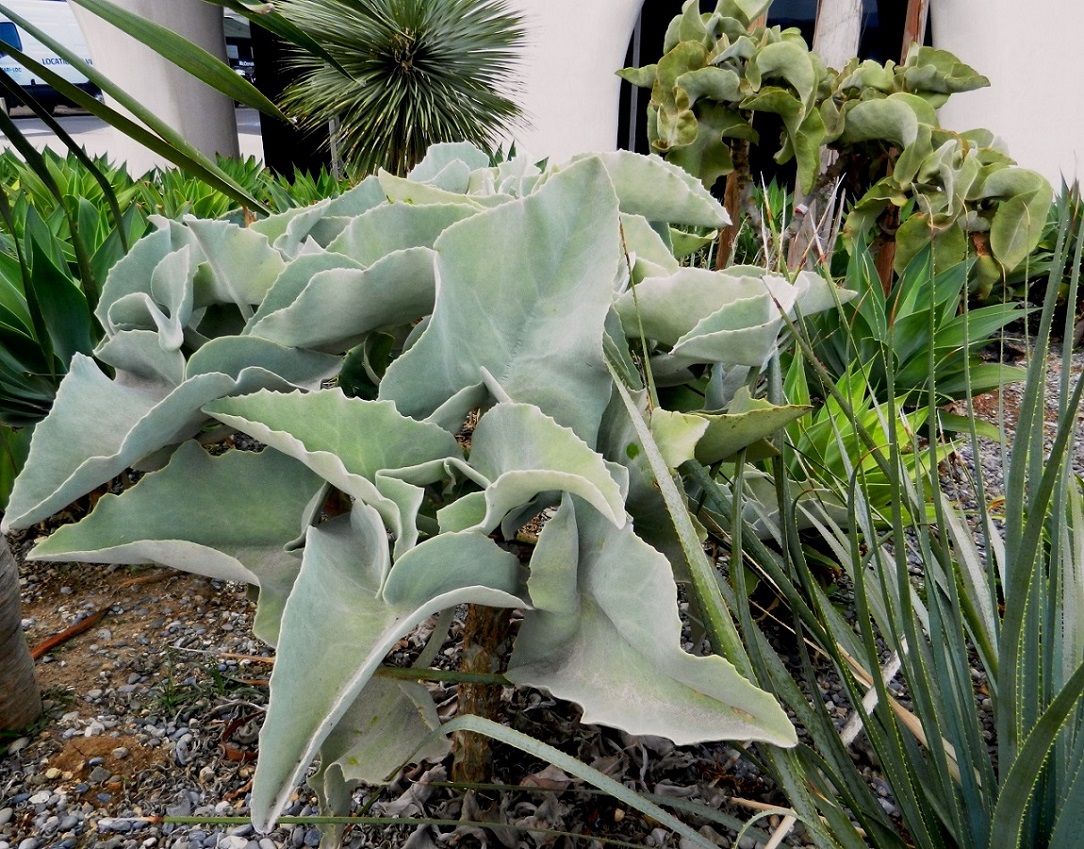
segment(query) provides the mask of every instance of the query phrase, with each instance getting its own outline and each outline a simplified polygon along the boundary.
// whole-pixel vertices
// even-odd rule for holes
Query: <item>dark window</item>
[[[9,45],[21,51],[22,47],[21,38],[15,24],[9,21],[0,21],[0,55],[6,55],[6,50],[3,50],[3,46]]]

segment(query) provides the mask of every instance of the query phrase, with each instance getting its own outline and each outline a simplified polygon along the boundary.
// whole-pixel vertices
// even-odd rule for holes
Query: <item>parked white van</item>
[[[4,50],[5,45],[10,45],[92,95],[98,95],[98,90],[79,69],[8,18],[0,11],[0,70],[6,73],[31,96],[50,109],[66,101],[34,71],[23,67]],[[41,30],[78,56],[81,61],[91,65],[90,54],[80,29],[65,0],[0,0],[0,4]]]

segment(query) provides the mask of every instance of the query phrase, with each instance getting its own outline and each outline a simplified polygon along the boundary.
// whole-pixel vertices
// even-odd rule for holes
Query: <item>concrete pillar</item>
[[[956,95],[939,111],[942,126],[960,131],[983,126],[1002,138],[1020,165],[1040,172],[1057,188],[1063,174],[1069,181],[1084,175],[1080,160],[1084,153],[1084,100],[1079,94],[1084,87],[1084,68],[1079,57],[1079,38],[1084,29],[1084,3],[1061,0],[1034,0],[1023,6],[1013,0],[931,0],[931,11],[934,46],[950,51],[991,81],[991,88]]]
[[[628,45],[643,0],[511,0],[510,7],[524,17],[527,34],[522,64],[522,80],[510,89],[511,96],[525,107],[527,127],[513,131],[518,149],[537,158],[548,157],[558,162],[576,153],[591,150],[614,150],[617,143],[620,80],[615,74],[623,66]]]
[[[131,37],[79,6],[70,4],[89,47],[95,67],[185,137],[187,141],[211,158],[216,154],[235,157],[239,155],[237,128],[233,100],[207,86]],[[195,43],[225,62],[222,8],[200,0],[112,0],[119,6],[165,27]],[[110,148],[116,161],[126,161],[131,173],[136,174],[168,163],[147,149],[114,130],[115,138]],[[110,106],[118,106],[107,97]]]

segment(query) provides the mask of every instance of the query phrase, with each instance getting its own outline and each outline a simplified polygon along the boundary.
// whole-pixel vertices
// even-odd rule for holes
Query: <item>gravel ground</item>
[[[267,835],[256,834],[250,825],[207,822],[200,825],[153,822],[153,817],[245,817],[258,728],[266,700],[267,648],[249,635],[253,606],[244,588],[165,570],[68,564],[22,564],[24,630],[32,646],[90,616],[102,616],[92,628],[51,651],[37,662],[47,710],[42,723],[26,736],[10,742],[0,760],[0,849],[151,849],[210,849],[280,849],[319,845],[321,832],[309,825],[284,825]],[[725,746],[675,748],[664,741],[632,739],[608,730],[578,726],[568,708],[534,692],[506,691],[507,712],[547,732],[556,744],[640,788],[701,801],[746,820],[749,815],[734,798],[781,803],[769,784]],[[571,793],[480,794],[467,800],[411,780],[443,778],[440,766],[432,772],[402,776],[385,791],[371,812],[475,819],[500,816],[508,821],[587,831],[651,846],[680,847],[671,834],[594,797]],[[486,833],[469,828],[443,833],[405,826],[350,832],[343,843],[349,847],[420,847],[485,845]],[[498,750],[496,772],[501,782],[563,788],[568,778],[512,753]],[[1001,398],[983,398],[978,415],[1012,426],[1020,389],[1010,387]],[[980,453],[987,484],[996,490],[1001,482],[1000,452],[985,442]],[[840,687],[826,679],[821,690],[842,724],[850,712]],[[303,817],[316,814],[313,797],[299,787],[286,815]],[[970,449],[964,447],[949,470],[959,486],[973,465]],[[892,812],[891,794],[873,769],[866,770],[887,811]],[[1084,475],[1084,435],[1074,444],[1074,469]],[[490,831],[489,845],[518,846],[520,840]],[[27,536],[12,540],[17,559],[34,541]],[[730,840],[706,824],[705,832],[727,847]],[[1052,362],[1049,384],[1056,389],[1061,364]],[[1084,352],[1073,356],[1073,372],[1084,370]],[[786,845],[803,846],[800,827]],[[743,849],[764,844],[746,836]],[[454,691],[437,694],[454,704]],[[1059,413],[1055,395],[1047,412]]]

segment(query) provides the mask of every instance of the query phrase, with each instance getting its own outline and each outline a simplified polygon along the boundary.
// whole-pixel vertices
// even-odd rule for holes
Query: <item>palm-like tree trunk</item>
[[[32,659],[21,628],[21,614],[18,572],[6,539],[0,535],[0,730],[17,730],[25,728],[40,715],[42,708],[40,694]]]

